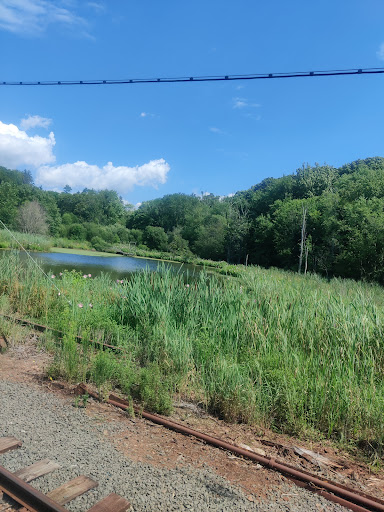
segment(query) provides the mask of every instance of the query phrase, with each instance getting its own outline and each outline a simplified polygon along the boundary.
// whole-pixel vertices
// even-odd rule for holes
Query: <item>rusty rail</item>
[[[8,315],[0,314],[0,317],[4,318],[10,321],[13,321],[22,325],[26,325],[32,327],[36,330],[43,332],[47,330],[58,334],[60,340],[66,334],[61,331],[51,327],[29,321],[30,320],[19,319]],[[103,343],[101,341],[89,340],[89,343],[92,344],[98,345],[102,348],[111,350],[115,352],[122,352],[125,350],[121,347],[117,347],[109,344]],[[76,341],[80,343],[83,342],[83,337],[79,336],[75,336]]]
[[[154,414],[143,411],[139,411],[142,417],[156,423],[183,434],[193,436],[198,439],[202,440],[211,445],[228,451],[258,463],[268,468],[282,473],[294,481],[296,484],[318,493],[330,500],[349,508],[355,512],[365,512],[369,511],[380,512],[384,512],[384,501],[378,499],[342,485],[322,478],[271,458],[259,455],[246,449],[241,448],[222,440],[195,430]],[[115,395],[111,394],[107,402],[121,409],[126,410],[129,406],[128,402],[120,398]],[[78,392],[85,393],[99,400],[100,398],[98,394],[91,391],[83,384],[79,384],[78,388]],[[137,407],[135,407],[136,412],[139,412]]]
[[[4,493],[29,510],[33,512],[68,512],[68,509],[66,509],[36,489],[29,485],[0,465],[0,488]]]

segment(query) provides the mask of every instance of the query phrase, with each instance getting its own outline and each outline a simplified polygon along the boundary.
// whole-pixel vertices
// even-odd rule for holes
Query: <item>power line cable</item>
[[[355,69],[333,70],[309,71],[304,71],[280,73],[249,74],[237,75],[205,76],[144,78],[120,79],[82,80],[39,81],[0,81],[0,86],[42,86],[75,85],[109,85],[130,84],[153,83],[201,82],[231,81],[242,80],[251,80],[289,78],[298,78],[336,76],[384,74],[384,68],[357,68]]]

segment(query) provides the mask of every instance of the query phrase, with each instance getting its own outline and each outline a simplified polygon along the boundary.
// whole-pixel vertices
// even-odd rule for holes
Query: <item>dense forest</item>
[[[115,191],[108,190],[98,191],[86,189],[79,193],[71,193],[70,187],[65,187],[64,192],[45,191],[35,186],[30,171],[15,171],[0,167],[0,218],[8,227],[19,231],[34,232],[74,240],[86,241],[97,250],[133,243],[138,247],[164,251],[190,258],[194,256],[215,260],[272,266],[304,272],[316,272],[328,276],[340,276],[384,282],[384,158],[375,157],[356,161],[338,168],[326,165],[304,166],[293,173],[277,179],[269,178],[245,191],[237,192],[233,197],[203,196],[176,194],[145,202],[137,209],[125,204]]]

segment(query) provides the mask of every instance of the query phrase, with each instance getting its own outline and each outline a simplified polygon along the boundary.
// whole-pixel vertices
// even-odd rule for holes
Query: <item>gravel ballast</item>
[[[174,469],[161,469],[147,464],[134,462],[119,452],[103,435],[103,430],[113,428],[108,422],[95,425],[82,409],[75,409],[69,400],[31,385],[0,381],[0,436],[14,436],[23,442],[23,447],[0,456],[0,464],[11,472],[48,457],[59,464],[62,468],[34,481],[32,485],[45,493],[82,474],[97,481],[99,486],[65,506],[71,511],[84,512],[98,501],[113,491],[131,501],[133,511],[276,511],[306,511],[310,512],[329,511],[341,512],[345,509],[303,489],[282,482],[279,488],[268,489],[268,498],[255,502],[250,501],[240,488],[236,488],[209,468],[201,470],[191,466]]]

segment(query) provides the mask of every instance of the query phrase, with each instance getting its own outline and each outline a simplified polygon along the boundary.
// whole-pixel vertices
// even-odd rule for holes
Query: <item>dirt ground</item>
[[[104,435],[113,442],[116,448],[132,460],[165,468],[174,468],[186,465],[197,467],[208,467],[232,483],[242,488],[251,502],[260,497],[268,497],[268,491],[279,484],[285,478],[278,473],[224,451],[208,445],[192,437],[182,435],[140,418],[130,418],[122,411],[110,405],[90,399],[86,407],[86,412],[92,422],[98,423],[110,422],[115,427],[104,431]],[[209,415],[192,404],[182,403],[175,403],[171,419],[184,425],[227,441],[242,447],[247,447],[259,454],[268,456],[384,500],[384,470],[373,471],[368,465],[358,461],[349,453],[341,451],[329,442],[307,442],[271,432],[267,430],[239,424],[228,424]],[[61,396],[75,404],[75,386],[61,381],[52,381],[46,377],[46,369],[52,357],[39,348],[36,336],[31,336],[25,342],[0,353],[0,380],[28,383]],[[296,487],[292,484],[292,493],[287,493],[287,502],[295,493]],[[302,452],[298,448],[310,450],[310,453]]]

